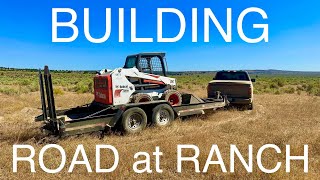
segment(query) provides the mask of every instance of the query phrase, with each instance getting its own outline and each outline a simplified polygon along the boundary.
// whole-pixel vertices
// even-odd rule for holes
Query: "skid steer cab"
[[[131,103],[138,103],[154,101],[165,100],[169,102],[173,106],[179,106],[182,102],[181,94],[176,89],[176,79],[174,78],[167,77],[167,65],[165,59],[165,53],[154,52],[156,53],[141,53],[127,56],[124,67],[122,68],[117,68],[113,70],[101,70],[94,78],[94,88],[95,102],[101,103],[107,105],[121,105]]]

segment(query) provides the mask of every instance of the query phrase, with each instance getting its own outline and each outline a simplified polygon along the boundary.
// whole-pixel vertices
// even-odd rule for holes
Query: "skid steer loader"
[[[130,103],[136,103],[163,100],[167,100],[171,105],[176,106],[181,105],[182,100],[181,95],[176,89],[176,79],[167,77],[167,68],[165,60],[165,53],[155,52],[157,53],[143,53],[127,56],[125,64],[123,68],[117,68],[113,70],[103,69],[94,77],[94,87],[95,101],[107,105],[118,105]]]

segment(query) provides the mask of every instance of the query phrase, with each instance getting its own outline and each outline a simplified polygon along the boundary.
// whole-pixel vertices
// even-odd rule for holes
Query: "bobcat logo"
[[[101,99],[106,99],[106,95],[100,92],[96,92],[96,96]]]

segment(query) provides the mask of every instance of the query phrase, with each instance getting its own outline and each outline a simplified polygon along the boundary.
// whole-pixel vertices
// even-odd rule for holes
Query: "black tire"
[[[253,103],[250,103],[247,107],[248,110],[253,110]]]
[[[174,112],[172,108],[172,107],[167,104],[160,104],[153,108],[152,113],[152,125],[160,127],[168,126],[174,119]]]
[[[133,95],[133,97],[132,101],[135,103],[148,102],[153,101],[153,99],[150,95],[141,93],[140,93]]]
[[[182,103],[182,97],[180,93],[181,92],[179,92],[175,90],[168,90],[164,92],[163,96],[165,100],[169,102],[172,106],[180,106]]]
[[[132,108],[128,109],[123,113],[122,118],[121,124],[123,132],[127,134],[132,134],[140,132],[147,127],[147,115],[141,108],[135,107]]]

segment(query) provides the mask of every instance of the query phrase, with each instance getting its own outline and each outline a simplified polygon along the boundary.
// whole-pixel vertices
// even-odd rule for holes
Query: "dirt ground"
[[[241,111],[233,110],[213,112],[206,115],[176,120],[171,126],[163,128],[148,128],[142,134],[124,136],[116,134],[108,135],[101,140],[94,135],[83,135],[60,140],[56,143],[61,145],[67,153],[67,163],[64,169],[59,174],[47,174],[41,170],[36,156],[36,173],[30,173],[30,164],[22,162],[18,164],[18,173],[12,173],[12,144],[28,144],[34,146],[37,156],[44,144],[38,143],[42,136],[37,128],[41,125],[33,121],[33,117],[41,113],[40,107],[39,92],[14,97],[0,94],[0,179],[68,179],[72,178],[91,179],[126,179],[130,178],[153,179],[196,179],[200,178],[209,179],[241,178],[284,179],[317,179],[320,173],[320,97],[290,94],[278,95],[255,95],[254,111]],[[77,166],[72,174],[67,172],[78,143],[84,145],[93,170],[95,170],[95,145],[100,144],[109,144],[115,146],[119,152],[120,160],[117,169],[111,173],[87,173],[85,166]],[[219,165],[211,165],[207,173],[195,173],[193,163],[184,163],[182,173],[177,173],[177,144],[193,144],[198,146],[200,150],[199,163],[202,170],[210,150],[212,144],[218,145],[228,173],[222,173]],[[163,155],[160,163],[163,173],[137,174],[133,172],[132,166],[135,161],[133,157],[135,153],[140,151],[153,152],[156,146],[160,146]],[[253,173],[248,173],[238,160],[236,164],[234,173],[229,172],[230,144],[235,144],[246,158],[249,144],[253,144]],[[303,173],[303,162],[291,162],[291,173],[285,173],[285,144],[291,145],[291,154],[303,155],[303,144],[309,144],[309,173]],[[68,93],[56,97],[56,104],[58,109],[73,107],[90,102],[92,98],[92,94],[79,94]],[[266,174],[259,170],[256,160],[256,153],[261,146],[268,143],[277,145],[283,153],[277,154],[271,150],[264,151],[263,162],[265,167],[273,168],[278,161],[283,163],[280,170],[272,174]],[[57,151],[49,150],[45,157],[47,168],[54,168],[59,165],[60,157]],[[100,160],[110,166],[113,162],[113,156],[105,156]],[[150,165],[154,170],[154,159]],[[185,152],[191,156],[194,152]],[[20,153],[27,155],[28,151]]]

